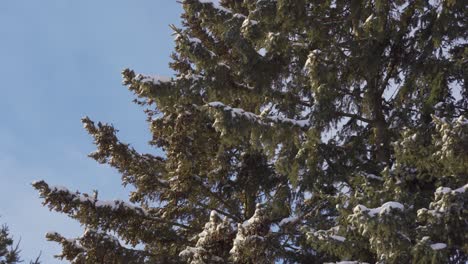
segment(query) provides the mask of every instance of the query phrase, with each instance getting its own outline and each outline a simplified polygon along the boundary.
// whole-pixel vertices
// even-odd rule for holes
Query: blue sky
[[[21,239],[22,256],[27,260],[35,257],[41,250],[43,263],[63,263],[51,257],[61,251],[59,246],[45,240],[44,235],[47,231],[56,231],[68,236],[78,236],[81,232],[79,224],[58,213],[51,212],[42,206],[37,194],[29,184],[34,180],[43,179],[51,184],[64,185],[73,190],[88,192],[97,189],[103,199],[126,198],[127,192],[120,186],[120,177],[113,169],[98,164],[86,156],[94,149],[91,138],[84,130],[80,122],[81,117],[88,115],[92,120],[112,123],[120,130],[119,135],[122,140],[130,143],[141,152],[158,152],[145,144],[150,138],[142,109],[130,101],[134,98],[121,83],[120,71],[128,66],[140,73],[171,75],[171,71],[168,67],[169,57],[173,47],[173,39],[168,24],[178,24],[181,8],[174,0],[102,0],[98,1],[86,0],[5,0],[0,9],[0,213],[0,223],[7,222],[16,240]]]

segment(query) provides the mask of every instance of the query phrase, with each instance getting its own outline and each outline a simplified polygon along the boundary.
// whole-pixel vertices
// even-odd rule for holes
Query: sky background
[[[150,137],[144,113],[140,107],[132,103],[133,96],[121,83],[120,71],[128,67],[139,73],[171,76],[172,72],[168,66],[170,54],[174,46],[169,24],[179,24],[181,7],[175,0],[101,0],[97,1],[89,0],[4,0],[0,9],[0,193],[0,223],[7,223],[15,240],[21,239],[22,256],[27,262],[35,257],[42,251],[43,264],[64,263],[52,257],[61,251],[59,245],[46,241],[44,236],[47,231],[56,231],[68,237],[80,236],[81,232],[79,224],[63,215],[50,211],[42,206],[37,193],[30,184],[33,180],[43,179],[51,185],[66,185],[69,189],[90,192],[97,188],[102,199],[127,198],[127,191],[120,184],[120,176],[112,168],[98,164],[87,156],[94,148],[91,138],[82,127],[80,120],[83,116],[89,116],[92,120],[111,123],[120,130],[119,135],[122,141],[128,142],[141,152],[158,152],[146,144]]]

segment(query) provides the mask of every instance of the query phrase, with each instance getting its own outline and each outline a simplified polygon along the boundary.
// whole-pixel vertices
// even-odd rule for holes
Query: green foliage
[[[67,239],[54,232],[46,237],[63,245],[63,252],[58,257],[77,263],[319,263],[345,260],[370,263],[463,263],[468,260],[467,229],[468,139],[467,44],[466,7],[463,1],[389,1],[247,0],[243,1],[223,0],[218,3],[196,0],[183,0],[182,28],[174,27],[175,47],[170,66],[177,73],[171,79],[139,75],[129,69],[123,71],[124,84],[136,95],[135,103],[145,107],[152,136],[150,144],[162,150],[162,156],[140,153],[127,144],[120,142],[113,126],[83,119],[84,127],[94,139],[97,149],[89,157],[117,169],[122,175],[122,184],[133,186],[129,202],[99,200],[97,194],[83,194],[40,181],[33,184],[50,209],[67,214],[85,226],[87,231],[81,238]],[[121,240],[110,239],[111,234]]]

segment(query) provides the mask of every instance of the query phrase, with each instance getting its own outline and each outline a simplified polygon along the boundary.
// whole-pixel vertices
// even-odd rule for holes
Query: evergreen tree
[[[61,257],[75,263],[316,263],[344,261],[359,263],[463,263],[468,260],[468,208],[468,148],[467,29],[466,2],[459,0],[411,1],[357,0],[223,0],[219,1],[183,0],[182,28],[173,27],[176,45],[170,66],[176,73],[173,78],[145,76],[128,69],[123,71],[124,84],[136,95],[135,103],[145,107],[152,134],[150,144],[164,151],[163,157],[140,153],[116,137],[117,130],[110,124],[95,123],[88,118],[83,119],[84,127],[94,139],[97,150],[89,155],[98,162],[112,166],[122,174],[122,184],[134,186],[128,202],[99,200],[97,194],[84,194],[40,181],[33,183],[48,207],[76,219],[87,228],[83,237],[68,240],[54,232],[46,237],[63,245]]]
[[[0,264],[15,264],[23,262],[18,254],[20,254],[19,243],[14,244],[14,241],[10,235],[9,230],[7,225],[2,225],[0,229]],[[40,264],[39,260],[40,256],[38,256],[35,260],[30,262],[30,264]]]
[[[0,264],[10,264],[19,263],[20,259],[19,254],[19,245],[14,246],[13,243],[13,239],[10,237],[8,227],[5,225],[3,225],[0,230]]]

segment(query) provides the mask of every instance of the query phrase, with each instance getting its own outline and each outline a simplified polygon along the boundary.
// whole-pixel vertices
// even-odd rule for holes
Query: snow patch
[[[310,120],[308,119],[300,120],[292,119],[284,117],[276,116],[269,116],[261,117],[251,112],[246,111],[240,108],[233,108],[222,103],[217,101],[206,104],[209,106],[215,108],[222,108],[223,110],[231,112],[231,117],[240,117],[242,116],[252,121],[256,122],[260,124],[271,123],[271,122],[276,123],[287,123],[304,128],[309,127],[310,125]]]
[[[309,53],[308,58],[305,63],[304,66],[304,68],[306,68],[313,65],[313,64],[317,57],[321,52],[320,50],[316,49],[314,50],[313,50]]]
[[[375,208],[367,208],[366,206],[362,205],[357,205],[353,210],[354,214],[355,213],[363,212],[366,213],[370,216],[373,217],[377,215],[383,215],[388,213],[393,209],[397,209],[402,211],[404,210],[404,206],[400,203],[392,201],[384,203],[382,206]]]
[[[444,194],[448,193],[452,191],[452,189],[447,187],[440,187],[438,188],[437,188],[435,193],[439,193]]]
[[[343,242],[347,239],[346,238],[341,236],[333,235],[331,235],[330,238],[331,238],[338,241]]]
[[[141,82],[144,83],[151,83],[157,85],[162,84],[160,83],[170,82],[171,80],[171,78],[170,77],[160,76],[158,75],[148,76],[140,74],[139,73],[136,77],[136,80]]]
[[[291,223],[297,222],[300,219],[297,217],[290,216],[290,217],[285,218],[280,221],[279,226],[281,226]]]
[[[323,264],[367,264],[369,263],[364,262],[345,260],[344,261],[334,262],[326,262]]]
[[[50,232],[46,232],[46,236],[55,236],[59,235],[59,233],[55,231],[48,231]]]
[[[257,51],[259,55],[260,54],[263,58],[266,54],[266,49],[265,48],[261,48]]]
[[[465,185],[459,188],[454,190],[455,193],[464,193],[468,188],[468,184],[465,184]]]
[[[235,13],[233,16],[233,17],[241,19],[246,19],[246,16],[242,14],[238,13]]]
[[[193,37],[189,37],[188,39],[190,42],[197,43],[201,43],[201,40],[197,38]]]
[[[63,186],[57,185],[53,186],[50,186],[51,191],[60,192],[70,192],[69,189]]]
[[[374,15],[372,14],[365,20],[364,24],[366,24],[370,22],[370,21],[374,19]]]
[[[435,194],[441,194],[454,193],[452,194],[460,193],[464,193],[468,188],[468,184],[465,184],[465,185],[461,187],[454,190],[448,187],[440,187],[436,189]]]
[[[429,246],[434,250],[440,250],[445,248],[448,246],[444,243],[436,243]]]
[[[376,180],[383,181],[383,178],[374,174],[369,173],[365,173],[367,174],[364,174],[364,178],[365,177],[369,179],[373,179]]]
[[[199,0],[200,3],[209,4],[213,5],[214,8],[218,9],[227,13],[231,13],[231,11],[221,6],[219,0]]]
[[[313,196],[313,194],[312,193],[308,191],[304,191],[304,199],[307,200],[311,199]]]

